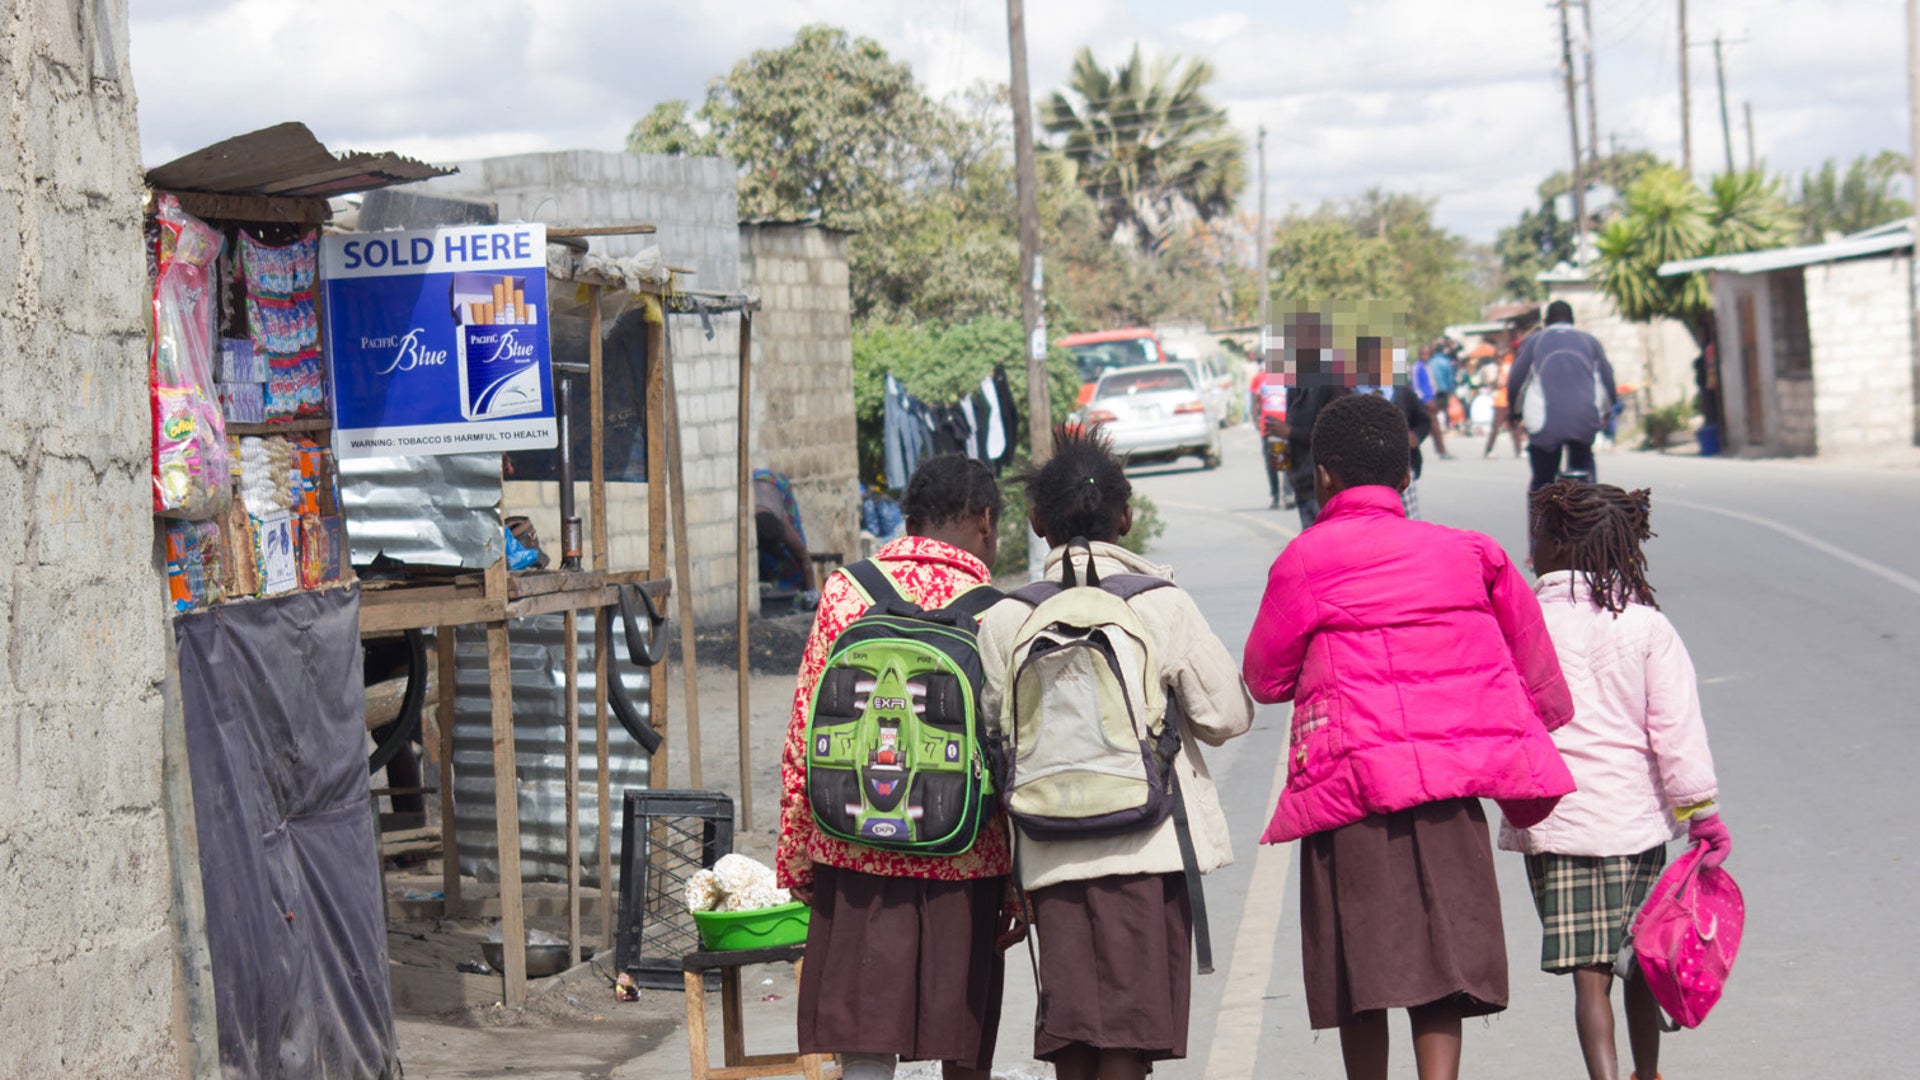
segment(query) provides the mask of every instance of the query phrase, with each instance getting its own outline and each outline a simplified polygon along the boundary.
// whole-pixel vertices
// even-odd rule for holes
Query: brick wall
[[[686,158],[591,151],[514,155],[458,164],[458,174],[428,182],[423,189],[440,194],[496,200],[502,221],[541,220],[553,225],[655,224],[653,235],[591,238],[594,250],[624,256],[658,245],[668,265],[694,271],[682,279],[687,287],[724,291],[740,288],[740,248],[734,166],[722,158]],[[738,380],[737,318],[715,318],[713,339],[708,341],[696,318],[674,316],[672,334],[687,489],[688,543],[696,616],[701,623],[731,619],[735,610],[735,494]],[[646,485],[609,485],[609,557],[615,569],[645,566],[648,551]],[[558,545],[557,487],[550,483],[514,482],[504,485],[503,513],[527,513],[551,550]]]
[[[7,600],[0,603],[0,907],[0,1059],[8,1078],[178,1074],[184,1049],[174,1038],[175,980],[167,829],[162,809],[162,683],[166,622],[153,556],[145,361],[145,277],[140,234],[141,174],[124,0],[22,0],[0,10],[0,93],[6,94],[6,153],[0,156],[0,462],[0,538]]]
[[[1909,260],[1905,255],[1864,258],[1807,267],[1804,273],[1814,378],[1813,389],[1818,448],[1823,453],[1860,449],[1911,446],[1914,438],[1914,415]]]
[[[1781,452],[1791,455],[1813,455],[1819,451],[1818,430],[1815,409],[1815,384],[1813,379],[1804,377],[1780,377],[1775,383],[1779,406],[1779,445]]]
[[[766,224],[741,226],[743,287],[762,301],[756,322],[752,383],[755,464],[793,476],[810,546],[818,551],[837,551],[850,558],[858,555],[858,475],[854,413],[847,234],[807,226]]]
[[[1649,323],[1634,323],[1620,316],[1610,299],[1594,283],[1582,281],[1551,281],[1547,283],[1549,300],[1566,300],[1573,308],[1575,325],[1596,337],[1605,349],[1618,383],[1648,387],[1649,405],[1663,406],[1691,399],[1696,392],[1692,364],[1699,351],[1690,333],[1676,320],[1662,319]]]

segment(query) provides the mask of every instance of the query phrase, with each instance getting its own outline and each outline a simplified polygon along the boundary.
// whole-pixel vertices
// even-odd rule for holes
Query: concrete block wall
[[[1575,325],[1598,338],[1606,352],[1618,383],[1649,387],[1650,405],[1657,407],[1691,399],[1695,392],[1692,363],[1699,350],[1690,333],[1677,320],[1663,319],[1641,324],[1623,318],[1596,282],[1548,282],[1549,301],[1564,299],[1573,307]]]
[[[1915,427],[1908,255],[1856,259],[1805,268],[1808,325],[1813,357],[1813,389],[1818,448],[1821,453],[1913,446]]]
[[[0,547],[7,555],[0,615],[0,948],[0,1060],[8,1077],[178,1075],[185,1052],[174,1029],[176,993],[168,833],[162,810],[162,686],[166,618],[153,558],[145,349],[147,289],[140,226],[142,182],[124,0],[18,0],[0,14],[0,91],[7,120],[0,171]]]
[[[1775,384],[1779,407],[1779,444],[1782,452],[1791,455],[1815,455],[1819,450],[1818,427],[1815,409],[1815,381],[1806,377],[1781,377],[1776,379]]]
[[[755,322],[752,394],[757,466],[775,469],[793,477],[810,546],[819,551],[837,551],[850,558],[858,555],[858,473],[854,412],[847,234],[808,226],[763,224],[741,226],[743,287],[763,302]]]
[[[685,287],[728,292],[740,288],[740,248],[734,166],[723,158],[688,158],[591,151],[516,155],[458,163],[459,173],[423,185],[431,193],[496,200],[502,221],[541,220],[554,225],[654,224],[656,234],[590,238],[595,251],[626,256],[657,245],[668,265],[694,271],[681,279]],[[713,339],[708,341],[697,317],[673,316],[672,339],[687,488],[688,543],[697,621],[730,620],[735,610],[735,498],[738,376],[737,318],[715,318]],[[612,484],[609,488],[609,556],[615,568],[644,566],[648,554],[646,485]],[[557,489],[550,483],[508,483],[503,494],[503,513],[527,513],[550,549],[558,551]]]

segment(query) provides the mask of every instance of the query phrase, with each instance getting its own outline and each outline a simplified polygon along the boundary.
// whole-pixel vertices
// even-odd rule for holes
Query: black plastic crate
[[[733,850],[734,801],[725,793],[709,791],[631,790],[625,793],[620,869],[616,964],[644,988],[684,989],[681,958],[702,948],[696,926],[685,905],[685,884],[697,871],[709,867]]]

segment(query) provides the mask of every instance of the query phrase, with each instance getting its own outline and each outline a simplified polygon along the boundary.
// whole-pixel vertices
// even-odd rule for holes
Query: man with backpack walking
[[[1511,422],[1526,429],[1532,474],[1528,494],[1553,482],[1564,469],[1592,481],[1596,476],[1592,442],[1603,428],[1617,398],[1614,373],[1600,343],[1592,335],[1574,327],[1571,306],[1562,299],[1548,305],[1544,326],[1523,341],[1507,382]]]

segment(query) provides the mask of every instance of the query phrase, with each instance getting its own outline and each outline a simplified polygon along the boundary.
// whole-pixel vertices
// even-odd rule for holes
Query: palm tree
[[[1182,219],[1208,220],[1230,213],[1237,195],[1245,186],[1245,142],[1229,124],[1225,110],[1212,104],[1203,92],[1215,72],[1205,60],[1166,55],[1145,62],[1137,44],[1128,60],[1112,71],[1102,68],[1087,47],[1076,55],[1067,89],[1055,92],[1040,107],[1043,130],[1058,140],[1057,150],[1076,166],[1080,186],[1096,202],[1114,237],[1131,241],[1147,254],[1157,254]]]
[[[1795,232],[1794,216],[1783,200],[1778,182],[1755,170],[1717,175],[1703,193],[1684,172],[1664,164],[1647,170],[1625,193],[1622,215],[1605,224],[1596,240],[1601,262],[1602,288],[1625,318],[1644,322],[1667,316],[1681,321],[1704,347],[1711,335],[1711,296],[1704,273],[1660,277],[1658,267],[1668,262],[1766,249],[1789,243]]]

